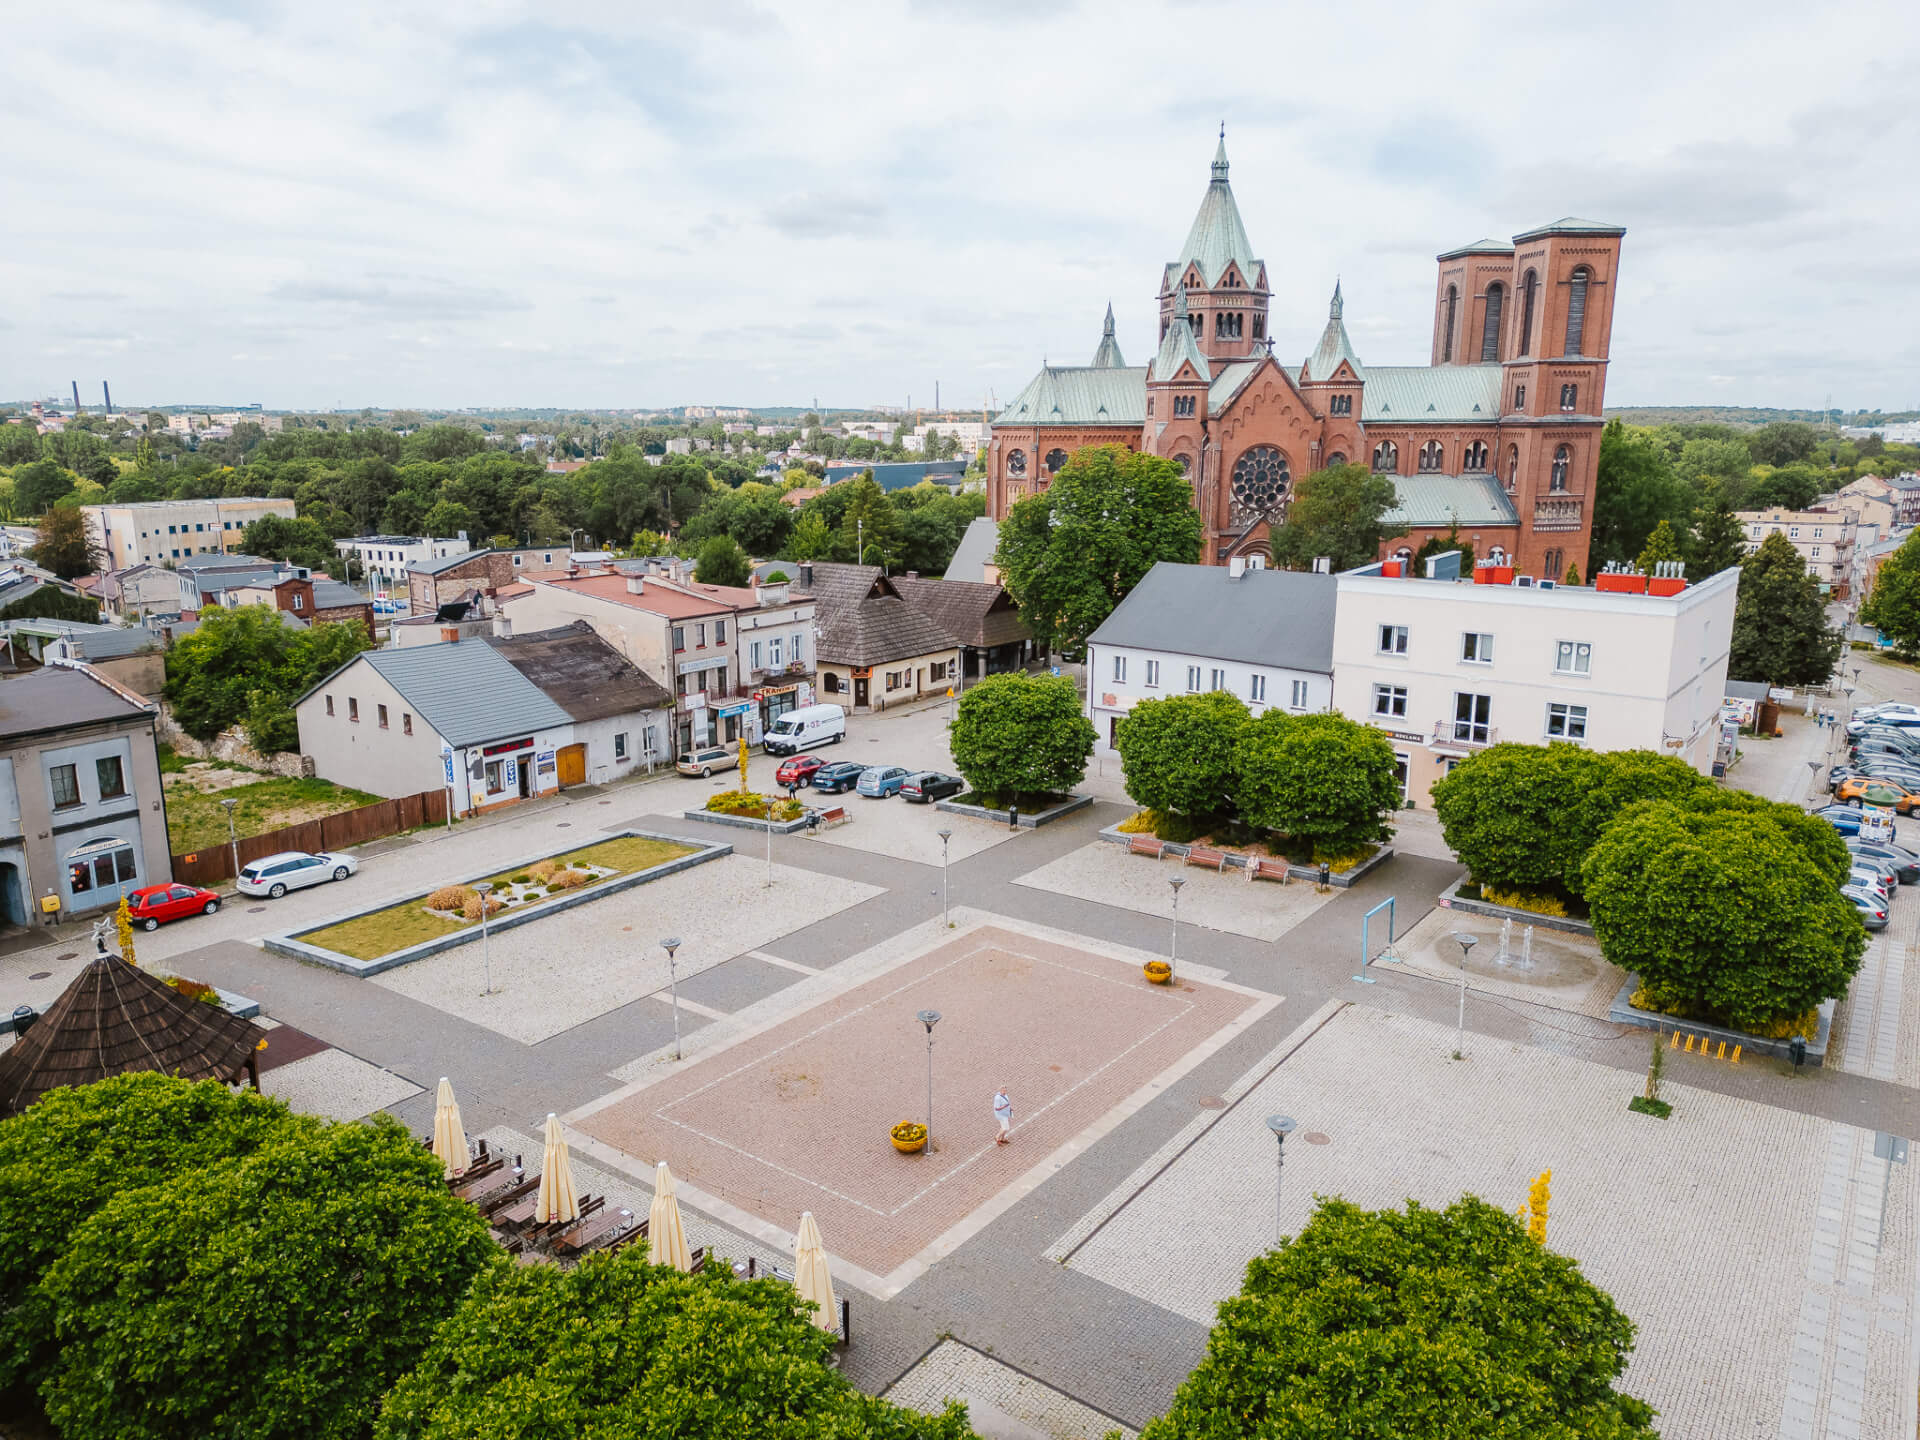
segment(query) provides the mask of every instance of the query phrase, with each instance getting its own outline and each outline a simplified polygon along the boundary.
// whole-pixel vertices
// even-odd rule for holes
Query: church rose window
[[[1173,461],[1183,475],[1189,474],[1191,467],[1191,457],[1185,454],[1178,454],[1173,457]]]
[[[1015,476],[1025,475],[1026,470],[1026,458],[1023,450],[1017,448],[1010,451],[1007,457],[1006,466],[1007,474]]]
[[[1270,446],[1257,446],[1243,453],[1232,468],[1231,501],[1235,519],[1244,523],[1251,523],[1276,511],[1287,498],[1290,475],[1287,460],[1277,448]]]
[[[1329,456],[1328,461],[1329,467],[1345,465],[1347,462],[1347,458],[1344,452],[1336,451]]]
[[[1067,463],[1068,457],[1065,451],[1057,448],[1048,452],[1045,458],[1045,467],[1049,473],[1057,473]]]

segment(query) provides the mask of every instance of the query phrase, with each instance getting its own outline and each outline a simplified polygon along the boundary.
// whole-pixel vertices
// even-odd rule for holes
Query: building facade
[[[237,497],[205,500],[177,500],[81,507],[89,537],[100,547],[109,570],[127,569],[142,563],[165,564],[197,555],[220,554],[239,549],[245,525],[271,514],[293,519],[296,505],[291,499]]]
[[[1739,570],[1727,570],[1695,586],[1624,575],[1617,582],[1640,590],[1517,585],[1511,570],[1482,566],[1471,581],[1387,577],[1377,565],[1339,575],[1334,628],[1334,709],[1385,731],[1394,744],[1404,795],[1423,806],[1432,784],[1468,756],[1494,743],[1575,743],[1597,750],[1641,748],[1678,756],[1705,774],[1713,771]],[[1684,585],[1668,595],[1648,592]]]
[[[1174,460],[1190,479],[1204,528],[1203,561],[1213,564],[1264,550],[1301,477],[1335,463],[1358,463],[1392,479],[1401,501],[1388,518],[1408,528],[1408,553],[1455,523],[1481,556],[1495,553],[1532,574],[1557,577],[1587,560],[1622,227],[1570,218],[1523,232],[1510,241],[1485,240],[1439,255],[1431,358],[1425,367],[1364,365],[1348,337],[1337,283],[1325,330],[1297,368],[1275,359],[1268,324],[1270,274],[1247,236],[1232,193],[1223,139],[1202,204],[1178,256],[1164,267],[1158,286],[1159,348],[1149,366],[1126,367],[1115,336],[1112,312],[1090,366],[1046,366],[993,421],[987,461],[989,517],[1002,520],[1012,502],[1043,491],[1077,448],[1115,443]]]
[[[1744,531],[1744,549],[1749,553],[1757,549],[1769,534],[1783,534],[1806,564],[1807,572],[1816,578],[1826,592],[1835,598],[1847,598],[1852,591],[1856,522],[1853,513],[1837,508],[1830,510],[1794,511],[1779,509],[1735,513]]]
[[[350,537],[333,542],[343,557],[351,557],[360,567],[362,579],[373,583],[376,589],[387,591],[406,588],[408,571],[418,563],[469,553],[472,548],[464,533],[454,538],[377,535]],[[348,578],[354,578],[349,565]]]

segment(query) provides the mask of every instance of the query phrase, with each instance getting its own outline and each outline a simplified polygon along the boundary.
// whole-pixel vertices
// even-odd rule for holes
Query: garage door
[[[586,762],[586,746],[582,743],[559,748],[558,753],[558,779],[561,786],[585,784]]]

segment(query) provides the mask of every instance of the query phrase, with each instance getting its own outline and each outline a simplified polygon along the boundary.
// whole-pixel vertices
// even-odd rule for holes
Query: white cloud
[[[1920,141],[1920,112],[1896,102],[1920,57],[1920,21],[1894,0],[1854,0],[1825,8],[1628,3],[1517,19],[1510,5],[1365,4],[1315,12],[1263,2],[838,0],[832,7],[498,0],[463,7],[368,0],[318,7],[100,0],[68,18],[61,46],[0,50],[0,112],[15,153],[45,160],[15,173],[0,278],[11,328],[0,352],[0,397],[63,392],[79,359],[111,360],[109,379],[129,404],[215,396],[280,405],[859,403],[1011,395],[1042,357],[1090,358],[1109,298],[1130,360],[1150,352],[1158,271],[1185,234],[1223,117],[1242,214],[1274,277],[1273,330],[1289,358],[1312,347],[1337,273],[1363,359],[1402,364],[1426,357],[1437,251],[1573,213],[1627,226],[1608,396],[1616,402],[1910,405],[1920,400],[1912,251],[1920,207],[1904,175]]]

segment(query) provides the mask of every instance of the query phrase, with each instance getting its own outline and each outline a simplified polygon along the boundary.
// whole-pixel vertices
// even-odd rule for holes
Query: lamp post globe
[[[677,936],[661,939],[661,946],[666,950],[669,961],[670,977],[670,990],[672,1002],[674,1033],[674,1058],[679,1061],[682,1057],[679,1018],[677,1002],[677,973],[675,959],[676,953],[682,942]]]
[[[916,1013],[916,1018],[925,1028],[928,1048],[926,1141],[924,1153],[931,1154],[934,1149],[932,1121],[933,1085],[933,1033],[935,1025],[942,1019],[941,1013],[933,1009],[924,1009]]]

